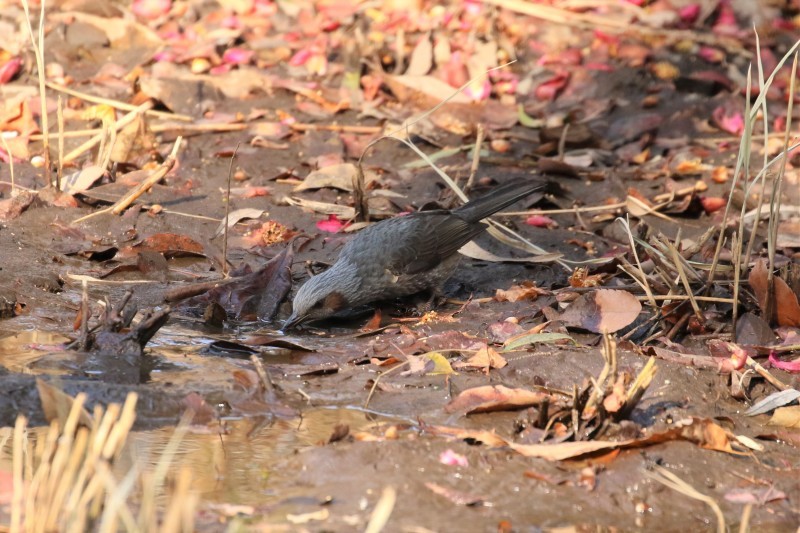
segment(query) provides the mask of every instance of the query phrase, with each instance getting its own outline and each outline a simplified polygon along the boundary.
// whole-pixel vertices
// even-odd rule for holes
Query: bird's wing
[[[397,275],[421,273],[433,269],[444,260],[454,254],[465,244],[484,231],[486,225],[479,223],[470,223],[461,218],[446,211],[425,211],[401,217],[397,220],[403,222],[402,227],[399,223],[394,238],[388,242],[387,257],[388,270]]]

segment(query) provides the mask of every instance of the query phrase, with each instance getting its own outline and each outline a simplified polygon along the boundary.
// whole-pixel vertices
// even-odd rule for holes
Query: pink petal
[[[447,449],[441,453],[439,457],[439,461],[443,464],[450,466],[456,466],[467,467],[469,466],[468,459],[463,455],[459,454],[455,452],[451,449]]]
[[[743,114],[740,112],[736,112],[732,114],[727,114],[724,107],[720,106],[714,110],[712,116],[718,127],[723,130],[734,135],[740,135],[744,129],[744,123]]]
[[[4,84],[7,83],[13,79],[19,71],[23,60],[19,57],[14,57],[3,64],[0,68],[0,84]]]
[[[302,49],[295,53],[289,61],[290,66],[301,66],[305,64],[312,56],[312,52],[308,49]]]
[[[686,23],[694,23],[699,15],[701,11],[701,6],[698,4],[688,4],[678,10],[678,14],[681,20]]]
[[[343,223],[337,216],[332,214],[333,215],[329,215],[328,219],[319,221],[315,224],[318,230],[333,233],[337,233],[350,224],[349,222]]]
[[[790,372],[800,372],[800,358],[796,359],[793,361],[783,361],[777,358],[777,355],[775,351],[771,351],[769,356],[769,360],[772,365],[776,368]]]
[[[254,51],[237,48],[228,48],[223,54],[222,60],[226,63],[236,65],[242,65],[250,63],[255,53]]]
[[[549,217],[542,215],[532,215],[527,218],[525,222],[526,224],[538,227],[548,228],[557,227],[558,225],[554,220]]]
[[[484,79],[481,83],[480,79],[470,84],[464,89],[464,94],[470,98],[471,100],[476,102],[485,100],[491,95],[491,85],[488,80]]]
[[[698,52],[698,56],[707,61],[711,63],[721,63],[725,56],[724,52],[718,49],[712,47],[706,46],[702,46]]]

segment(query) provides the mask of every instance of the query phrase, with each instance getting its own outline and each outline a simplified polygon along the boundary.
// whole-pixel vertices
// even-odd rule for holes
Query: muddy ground
[[[715,449],[703,435],[556,460],[523,456],[508,446],[491,446],[469,431],[490,430],[510,443],[533,444],[542,436],[537,406],[476,414],[447,411],[448,403],[470,388],[487,385],[565,393],[583,389],[603,371],[602,335],[559,323],[557,312],[569,307],[571,269],[558,264],[485,261],[465,258],[443,292],[450,300],[421,320],[415,299],[382,303],[382,327],[363,328],[372,311],[284,333],[279,327],[291,310],[291,296],[307,277],[306,262],[332,263],[349,234],[320,229],[329,215],[288,203],[290,197],[352,206],[351,192],[329,188],[299,192],[293,190],[310,172],[333,161],[350,162],[372,136],[311,129],[293,129],[270,144],[257,146],[252,130],[186,134],[175,169],[122,216],[104,214],[74,225],[75,220],[117,200],[130,186],[114,182],[75,195],[75,205],[63,205],[41,191],[22,212],[0,223],[0,426],[13,426],[17,414],[28,416],[35,437],[47,423],[34,379],[41,378],[71,395],[86,391],[89,405],[122,402],[130,390],[139,393],[136,427],[115,467],[122,475],[135,463],[151,468],[188,406],[197,412],[172,466],[190,465],[199,499],[195,517],[198,530],[364,530],[388,486],[397,493],[385,531],[497,531],[584,530],[711,531],[719,524],[710,506],[655,481],[649,473],[662,466],[718,503],[730,531],[746,520],[752,531],[794,531],[800,523],[799,430],[766,425],[769,415],[745,416],[744,410],[776,389],[760,378],[748,379],[744,396],[733,396],[731,373],[660,359],[653,382],[628,416],[610,423],[597,439],[623,441],[663,433],[682,425],[722,428],[731,440],[730,451]],[[744,109],[744,98],[736,82],[752,56],[752,36],[720,40],[725,62],[709,65],[671,40],[623,34],[620,42],[640,46],[626,55],[598,52],[591,31],[567,27],[531,30],[531,39],[551,46],[561,38],[567,43],[552,54],[582,48],[583,64],[608,59],[613,70],[587,68],[567,62],[573,78],[550,99],[518,99],[533,117],[573,116],[572,134],[559,121],[548,135],[545,126],[490,125],[474,196],[516,177],[544,179],[540,159],[572,154],[570,171],[548,173],[562,188],[561,196],[535,196],[511,208],[553,210],[646,198],[703,181],[704,192],[673,200],[662,216],[636,214],[629,202],[599,219],[592,213],[552,213],[550,228],[527,222],[525,215],[496,217],[543,249],[575,262],[630,254],[629,242],[613,218],[628,216],[642,234],[693,241],[722,220],[722,211],[705,208],[704,198],[728,198],[731,180],[711,180],[711,168],[735,168],[738,138],[711,119],[717,109]],[[95,325],[102,300],[116,304],[132,289],[131,304],[141,309],[163,309],[175,288],[222,279],[223,238],[215,233],[225,214],[230,158],[237,147],[233,188],[268,189],[266,196],[232,194],[230,209],[263,209],[257,223],[274,221],[302,238],[257,244],[245,240],[259,225],[231,229],[230,265],[258,268],[292,246],[292,291],[269,322],[231,317],[219,328],[202,319],[203,308],[188,309],[173,301],[169,322],[148,342],[138,377],[112,380],[117,359],[67,351],[81,307],[84,275]],[[222,72],[214,83],[175,61],[181,76],[162,75],[167,88],[151,89],[160,109],[220,123],[247,122],[253,110],[275,122],[288,110],[300,124],[382,128],[415,112],[418,101],[385,89],[384,104],[337,111],[311,106],[299,91],[257,86],[236,98],[219,86],[240,83],[243,71],[334,86],[341,72],[315,77],[282,63]],[[153,50],[118,46],[96,26],[53,10],[48,26],[45,61],[62,64],[80,90],[91,93],[101,67],[113,63],[129,73],[137,64],[151,74]],[[407,147],[387,140],[372,148],[365,162],[380,178],[368,191],[375,210],[396,214],[436,201],[456,205],[442,180]],[[576,343],[538,343],[503,353],[508,366],[440,374],[429,366],[407,372],[392,368],[416,354],[440,351],[453,363],[469,358],[471,341],[487,342],[499,350],[509,334],[523,332],[553,319],[547,331],[570,334]],[[708,356],[709,339],[731,340],[731,307],[721,304],[704,307],[710,326],[648,339],[649,344]],[[618,331],[619,370],[636,376],[652,354],[643,343],[652,329],[626,336],[631,327]],[[429,155],[475,143],[475,136],[428,124],[413,140]],[[157,233],[190,238],[201,249],[188,254],[170,236],[150,269],[134,245]],[[180,128],[158,132],[154,146],[120,167],[119,174],[169,154]],[[591,274],[606,274],[604,286],[644,294],[614,263],[590,266]],[[538,70],[543,51],[521,39],[513,71],[522,77]],[[15,184],[36,192],[47,189],[42,170],[20,159],[15,166]],[[473,160],[467,149],[436,161],[452,177],[466,180]],[[527,281],[546,291],[533,300],[497,301],[494,294]],[[765,35],[765,48],[778,58],[794,43],[791,30]],[[529,256],[484,234],[476,242],[501,257]],[[6,97],[35,84],[35,67],[28,67],[3,89]],[[248,380],[254,373],[253,354],[267,370],[274,389],[265,392]],[[129,101],[133,86],[102,84],[99,94]],[[681,174],[674,166],[689,154],[707,165],[697,173]],[[11,199],[10,166],[0,166],[0,200]],[[797,374],[771,367],[770,372],[790,388],[798,388]],[[741,292],[741,310],[761,314],[751,289]],[[150,28],[166,28],[173,13],[139,21]],[[653,65],[672,64],[684,75],[666,80]],[[788,174],[787,201],[796,200],[797,168]],[[797,247],[780,249],[784,264],[797,262]],[[217,7],[189,1],[199,14],[215,14]],[[733,70],[741,73],[731,86],[718,83]],[[245,49],[253,36],[245,32],[236,42]],[[462,431],[449,437],[436,429],[446,426]],[[331,43],[330,64],[343,60]],[[8,7],[6,20],[20,20],[20,13]],[[763,234],[757,239],[756,256],[765,251]],[[265,32],[281,39],[281,23]],[[452,451],[460,458],[453,465],[442,457]],[[66,152],[84,140],[67,138]],[[640,321],[654,316],[646,304]],[[76,118],[67,129],[87,127]],[[691,30],[713,37],[708,27]],[[742,28],[750,20],[737,10]]]

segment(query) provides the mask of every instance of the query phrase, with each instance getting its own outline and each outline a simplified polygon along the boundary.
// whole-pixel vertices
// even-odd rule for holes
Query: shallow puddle
[[[0,337],[0,364],[11,372],[31,373],[30,364],[50,353],[56,353],[62,351],[61,344],[71,340],[63,335],[37,330],[31,330]]]

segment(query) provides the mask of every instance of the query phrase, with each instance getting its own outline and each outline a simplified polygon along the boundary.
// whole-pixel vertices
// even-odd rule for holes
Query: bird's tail
[[[522,179],[518,179],[498,187],[484,196],[470,201],[464,205],[453,210],[453,213],[472,223],[477,222],[503,209],[535,192],[546,189],[546,184],[541,182],[534,182]]]

